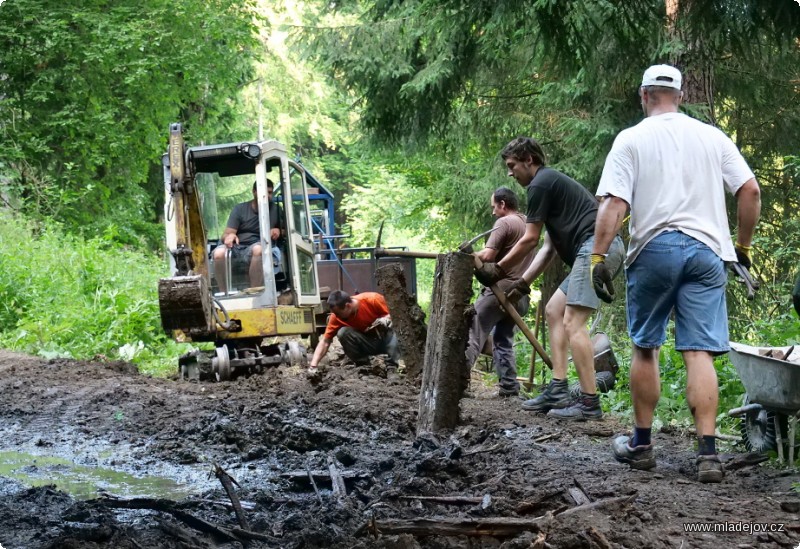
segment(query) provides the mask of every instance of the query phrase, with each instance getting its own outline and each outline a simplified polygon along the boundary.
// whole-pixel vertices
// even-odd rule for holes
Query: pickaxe
[[[372,267],[373,287],[378,287],[375,278],[378,265],[378,259],[382,257],[401,257],[422,258],[435,259],[440,255],[432,252],[419,252],[403,250],[387,250],[381,246],[382,233],[385,222],[382,222],[380,227],[375,246],[373,250],[372,257],[373,266]]]
[[[480,239],[487,236],[493,232],[497,228],[495,227],[478,235],[471,239],[462,243],[458,248],[458,252],[473,254],[472,245]]]
[[[404,250],[387,250],[381,246],[382,230],[383,230],[384,222],[382,222],[379,231],[374,250],[374,258],[391,256],[394,257],[404,257],[423,258],[436,259],[440,254],[433,252],[410,251]]]
[[[738,262],[732,263],[732,269],[735,273],[744,283],[747,289],[747,300],[754,300],[756,290],[760,289],[760,283],[754,279],[748,269]]]
[[[517,311],[508,301],[504,292],[494,283],[490,288],[501,305],[505,309],[528,339],[536,351],[540,355],[547,366],[551,369],[553,368],[551,359]],[[440,254],[432,252],[427,252],[396,250],[387,250],[381,246],[382,233],[384,222],[381,222],[373,256],[376,262],[379,257],[395,256],[400,257],[427,258],[436,259]],[[471,246],[480,239],[493,232],[494,228],[480,234],[458,246],[458,252],[467,253],[474,256],[475,268],[480,268],[484,263],[471,251]]]
[[[526,324],[514,306],[510,304],[504,292],[495,284],[490,285],[490,288],[500,304],[512,318],[516,324],[525,335],[536,351],[548,367],[552,370],[553,367],[551,359],[528,326]],[[477,255],[473,254],[476,269],[480,269],[483,265],[483,261]],[[479,238],[488,233],[484,233],[467,243],[471,245]],[[458,251],[468,248],[466,244],[462,244]]]

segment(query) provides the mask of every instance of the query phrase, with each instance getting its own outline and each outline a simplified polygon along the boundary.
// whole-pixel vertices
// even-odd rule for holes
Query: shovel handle
[[[381,248],[375,248],[374,255],[376,258],[385,257],[407,257],[427,259],[437,259],[440,254],[433,252],[412,251],[406,250],[396,250]]]
[[[490,288],[500,304],[512,318],[516,324],[525,335],[536,351],[545,363],[552,371],[553,367],[551,359],[528,326],[526,324],[514,306],[509,303],[504,292],[496,284],[492,284]],[[474,255],[475,268],[481,268],[483,264],[482,260]]]

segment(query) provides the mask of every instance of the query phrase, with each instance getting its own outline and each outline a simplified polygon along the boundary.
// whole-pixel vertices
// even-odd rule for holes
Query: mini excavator
[[[188,147],[184,142],[181,123],[170,124],[168,149],[163,157],[166,235],[172,276],[160,280],[158,290],[162,327],[179,342],[214,342],[215,350],[194,350],[179,358],[181,378],[191,380],[229,380],[241,374],[256,373],[266,367],[283,363],[300,364],[307,358],[301,338],[309,338],[311,347],[317,343],[316,315],[323,314],[308,192],[306,171],[302,165],[290,159],[286,147],[274,140],[244,142]],[[220,243],[230,209],[241,200],[256,200],[262,252],[256,267],[264,272],[255,286],[248,281],[252,270],[236,264],[228,253],[223,260],[225,265],[214,265],[214,250]],[[268,180],[274,184],[282,237],[272,242]],[[224,280],[218,280],[221,271]]]

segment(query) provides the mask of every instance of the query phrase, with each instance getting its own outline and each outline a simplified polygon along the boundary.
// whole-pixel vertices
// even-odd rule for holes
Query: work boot
[[[599,396],[593,395],[581,394],[578,400],[569,406],[564,408],[556,409],[551,409],[547,414],[548,417],[552,417],[564,420],[577,421],[598,420],[602,419],[603,413],[600,405]]]
[[[608,371],[595,372],[595,382],[597,393],[606,393],[614,388],[616,381],[614,374]],[[569,393],[572,398],[577,399],[581,396],[581,388],[580,383],[576,381],[569,386]]]
[[[716,483],[721,482],[724,476],[724,468],[717,454],[711,455],[700,455],[696,458],[696,462],[698,473],[698,480],[703,483]]]
[[[620,462],[629,464],[632,469],[647,470],[654,468],[656,463],[652,444],[644,445],[640,445],[633,448],[629,446],[630,437],[626,436],[621,436],[614,439],[612,443],[612,449],[615,459]]]
[[[519,395],[519,387],[513,387],[511,388],[500,385],[498,391],[498,396],[503,397],[515,397]]]
[[[548,386],[543,390],[541,394],[532,399],[523,402],[522,407],[524,410],[545,413],[552,409],[563,408],[569,406],[572,402],[568,392],[568,386],[566,380],[551,380]]]

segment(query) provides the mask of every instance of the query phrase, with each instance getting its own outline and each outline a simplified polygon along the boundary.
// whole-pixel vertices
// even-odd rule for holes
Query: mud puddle
[[[28,487],[35,487],[52,485],[76,499],[92,499],[106,492],[123,497],[148,497],[178,500],[184,499],[194,492],[188,487],[166,477],[137,477],[127,473],[107,468],[82,466],[61,457],[31,454],[12,451],[0,451],[0,475],[15,480]]]

